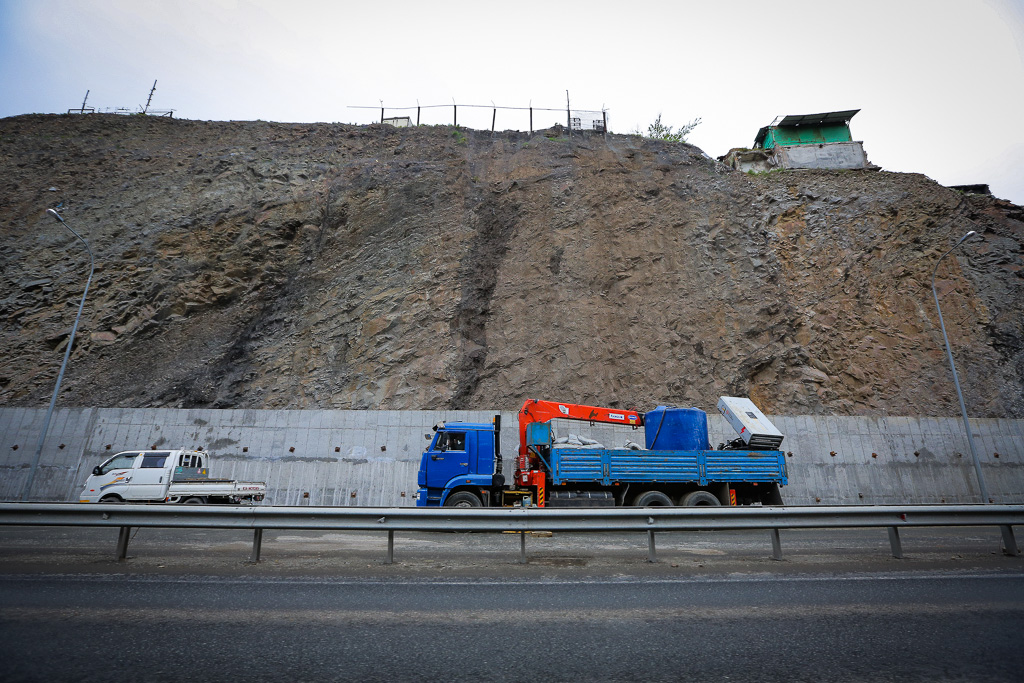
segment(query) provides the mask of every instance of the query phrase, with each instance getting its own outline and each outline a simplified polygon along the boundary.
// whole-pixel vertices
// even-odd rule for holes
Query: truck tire
[[[700,490],[686,494],[679,503],[683,506],[720,506],[721,504],[717,497],[708,491]]]
[[[185,505],[201,505],[206,504],[206,501],[201,497],[190,497],[181,502]]]
[[[124,504],[125,501],[117,495],[109,495],[104,497],[99,500],[100,503],[113,504]]]
[[[444,507],[467,508],[471,508],[482,507],[482,503],[479,497],[471,492],[464,491],[460,491],[450,495],[444,503]]]
[[[667,495],[659,491],[647,491],[638,495],[634,501],[634,506],[639,507],[668,506],[672,506],[673,502]]]

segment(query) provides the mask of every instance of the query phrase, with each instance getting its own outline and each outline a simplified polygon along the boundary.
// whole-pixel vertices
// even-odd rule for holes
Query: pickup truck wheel
[[[205,500],[201,497],[191,497],[184,500],[182,504],[189,505],[201,505],[205,504]]]
[[[720,506],[721,504],[717,497],[710,492],[701,490],[702,491],[694,491],[684,496],[680,503],[683,506]]]
[[[112,495],[101,498],[99,502],[109,504],[123,504],[126,502],[118,496],[114,495]]]
[[[672,506],[673,502],[667,495],[658,491],[648,491],[638,495],[634,501],[634,506],[641,507],[664,506]]]
[[[468,508],[473,508],[482,507],[482,503],[478,496],[470,492],[463,491],[452,494],[448,497],[444,504],[445,507]]]

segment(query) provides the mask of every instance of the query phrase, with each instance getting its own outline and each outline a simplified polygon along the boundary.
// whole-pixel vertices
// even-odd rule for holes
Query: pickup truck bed
[[[615,449],[555,448],[550,451],[552,479],[554,485],[574,483],[598,483],[609,485],[615,482],[690,482],[705,486],[710,482],[774,482],[784,486],[788,482],[784,452],[779,451],[735,451],[731,450],[673,451],[658,451]]]

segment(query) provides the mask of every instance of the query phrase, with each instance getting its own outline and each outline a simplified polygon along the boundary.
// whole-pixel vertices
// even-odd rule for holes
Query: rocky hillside
[[[183,121],[139,116],[27,116],[0,119],[0,406],[46,406],[89,268],[83,245],[43,212],[63,202],[62,214],[91,244],[97,268],[59,404],[83,406],[293,408],[515,408],[527,396],[646,409],[664,403],[712,408],[721,394],[750,395],[769,414],[956,415],[958,410],[929,287],[937,259],[969,229],[984,235],[941,263],[936,281],[972,416],[1024,417],[1024,209],[992,197],[960,195],[920,175],[863,171],[783,171],[755,177],[729,170],[694,147],[619,136],[568,139],[558,131],[495,134],[451,128]]]

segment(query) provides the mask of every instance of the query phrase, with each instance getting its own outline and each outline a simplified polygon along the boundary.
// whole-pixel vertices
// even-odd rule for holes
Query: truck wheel
[[[191,497],[184,500],[182,504],[189,505],[201,505],[205,504],[205,500],[201,497]]]
[[[444,503],[444,507],[471,508],[482,507],[482,503],[478,496],[472,493],[464,491],[460,491],[449,496]]]
[[[100,499],[99,503],[114,504],[123,504],[125,501],[117,495],[109,495],[111,496],[106,496]]]
[[[679,503],[683,506],[720,506],[720,502],[717,497],[707,491],[699,490],[701,491],[695,491],[685,495]]]
[[[659,491],[648,491],[638,495],[634,501],[634,506],[641,507],[664,506],[672,506],[674,502],[666,495]]]

